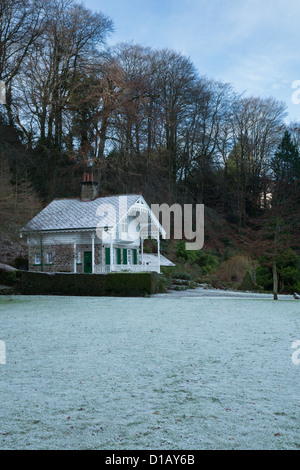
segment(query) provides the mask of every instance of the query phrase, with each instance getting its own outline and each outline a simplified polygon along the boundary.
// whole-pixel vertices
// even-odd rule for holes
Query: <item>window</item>
[[[77,252],[76,256],[76,260],[77,264],[82,264],[82,255],[80,251],[78,252]]]
[[[128,250],[125,248],[123,248],[123,264],[126,265],[128,264]]]
[[[53,261],[52,256],[52,252],[47,252],[46,255],[46,264],[52,264]]]
[[[132,251],[133,250],[129,249],[127,251],[127,258],[128,264],[132,264]]]
[[[41,255],[40,253],[36,253],[34,259],[34,264],[36,265],[40,265],[41,263]]]

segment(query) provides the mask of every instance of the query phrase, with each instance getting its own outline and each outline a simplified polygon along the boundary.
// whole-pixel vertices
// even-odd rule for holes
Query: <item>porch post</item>
[[[94,232],[91,236],[92,240],[92,272],[94,275],[95,269],[95,235]]]
[[[141,238],[141,262],[143,266],[143,240],[145,239]]]
[[[41,265],[41,272],[43,272],[44,271],[43,266],[44,266],[43,259],[43,245],[42,234],[40,237],[40,249]]]
[[[113,262],[113,237],[112,239],[113,234],[111,232],[110,245],[110,269],[112,272]]]
[[[158,259],[158,271],[160,274],[160,235],[158,232],[157,243]]]
[[[76,246],[76,242],[74,242],[74,273],[78,272],[77,271],[77,261]]]

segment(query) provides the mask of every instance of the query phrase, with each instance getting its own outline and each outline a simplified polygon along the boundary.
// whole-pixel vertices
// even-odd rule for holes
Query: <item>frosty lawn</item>
[[[275,302],[268,298],[199,296],[194,292],[175,295],[159,295],[148,298],[34,297],[28,296],[0,297],[0,339],[6,344],[6,365],[0,365],[1,383],[0,426],[0,449],[276,449],[300,449],[300,412],[299,408],[300,368],[292,362],[292,343],[300,338],[300,301],[284,299]]]

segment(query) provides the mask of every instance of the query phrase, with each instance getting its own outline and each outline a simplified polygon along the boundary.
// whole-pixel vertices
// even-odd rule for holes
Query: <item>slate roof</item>
[[[85,229],[94,229],[100,226],[101,227],[107,226],[111,227],[123,217],[133,204],[137,202],[142,197],[139,195],[126,195],[120,196],[100,197],[90,201],[83,201],[79,199],[55,199],[30,221],[21,231],[25,232],[32,231],[80,230]],[[103,216],[97,214],[99,207],[102,212]],[[110,207],[114,207],[115,210],[109,210]]]

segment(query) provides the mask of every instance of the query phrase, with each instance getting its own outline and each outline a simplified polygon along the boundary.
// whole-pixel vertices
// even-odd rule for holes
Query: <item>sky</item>
[[[83,0],[81,3],[91,10],[101,12],[112,19],[115,29],[108,41],[109,46],[121,42],[128,42],[154,48],[175,50],[190,58],[200,75],[231,84],[235,90],[248,96],[265,97],[273,97],[287,105],[288,121],[300,121],[300,70],[299,66],[300,46],[300,0]]]

